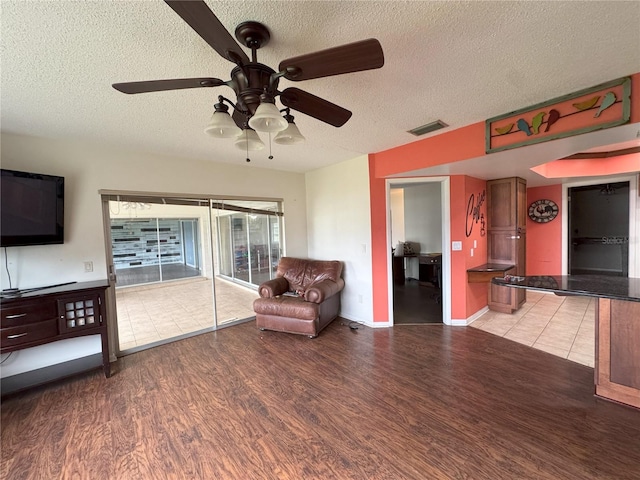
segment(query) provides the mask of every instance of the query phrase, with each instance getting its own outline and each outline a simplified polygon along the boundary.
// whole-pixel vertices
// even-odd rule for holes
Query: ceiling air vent
[[[410,133],[416,136],[420,136],[449,126],[440,120],[438,120],[428,124],[418,127],[408,131]]]

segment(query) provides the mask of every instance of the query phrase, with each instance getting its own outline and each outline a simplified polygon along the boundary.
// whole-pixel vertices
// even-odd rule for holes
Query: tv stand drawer
[[[0,311],[0,324],[2,328],[16,327],[39,322],[46,320],[52,320],[57,318],[57,313],[56,304],[52,302],[31,301],[4,308]]]
[[[9,347],[27,344],[43,339],[56,337],[58,333],[57,328],[57,321],[54,319],[35,323],[31,323],[16,327],[4,328],[0,329],[0,339],[3,349]]]

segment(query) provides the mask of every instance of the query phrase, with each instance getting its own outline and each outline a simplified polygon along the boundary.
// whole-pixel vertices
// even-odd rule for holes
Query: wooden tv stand
[[[110,370],[105,293],[109,283],[105,280],[91,282],[75,283],[26,292],[16,297],[0,297],[0,353],[6,353],[70,338],[97,334],[101,336],[103,370],[106,377],[110,377]]]

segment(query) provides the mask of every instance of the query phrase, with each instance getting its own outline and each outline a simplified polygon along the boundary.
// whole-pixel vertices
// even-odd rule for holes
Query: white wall
[[[370,218],[368,156],[364,155],[344,162],[310,172],[306,174],[309,258],[343,261],[345,266],[344,272],[345,288],[342,293],[341,316],[348,319],[373,325],[372,299],[371,224]]]
[[[442,252],[442,224],[440,183],[432,182],[404,187],[405,241],[420,242],[420,251],[425,253]]]
[[[395,247],[400,242],[404,242],[405,240],[404,200],[404,188],[392,188],[390,191],[390,208],[391,238],[391,245]]]
[[[249,167],[239,160],[238,166],[201,160],[120,151],[97,145],[24,136],[2,133],[1,138],[2,168],[65,176],[65,243],[60,245],[21,247],[8,247],[7,252],[13,287],[26,288],[72,281],[85,281],[105,279],[107,274],[102,218],[100,189],[115,190],[243,196],[254,198],[283,198],[285,211],[285,242],[287,254],[293,256],[307,256],[307,225],[304,175]],[[6,376],[42,366],[40,352],[46,350],[52,365],[57,363],[49,348],[36,347],[17,352],[3,365],[1,375]],[[84,348],[82,342],[75,342],[77,358],[99,352],[100,348],[98,340],[92,348]],[[0,272],[0,286],[8,289],[7,272],[2,268]],[[92,261],[94,265],[93,273],[84,273],[84,261]],[[5,259],[3,250],[0,259],[3,266]]]

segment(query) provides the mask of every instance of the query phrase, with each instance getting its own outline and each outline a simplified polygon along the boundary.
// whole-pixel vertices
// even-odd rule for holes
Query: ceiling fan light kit
[[[288,126],[287,120],[283,117],[273,101],[269,102],[266,97],[266,95],[262,95],[260,104],[256,110],[255,114],[251,117],[248,123],[250,127],[259,132],[274,133],[284,131]]]
[[[288,123],[288,125],[286,129],[278,133],[274,139],[275,144],[288,145],[298,144],[304,142],[305,138],[300,132],[297,126],[294,122],[294,117],[288,113],[286,113],[284,117]]]
[[[259,151],[264,149],[265,145],[260,138],[256,132],[253,129],[246,127],[236,139],[234,145],[239,149],[245,151]]]
[[[239,136],[242,132],[242,131],[236,124],[228,113],[228,107],[222,103],[222,97],[219,97],[219,103],[214,106],[215,110],[208,125],[204,129],[205,133],[216,138],[234,138]]]
[[[256,132],[277,133],[274,142],[283,145],[296,144],[306,140],[294,122],[289,109],[293,109],[336,127],[344,125],[352,115],[350,111],[321,98],[296,88],[277,89],[281,77],[295,82],[380,68],[384,65],[384,55],[380,43],[375,39],[368,39],[284,60],[280,63],[278,72],[257,61],[257,50],[269,43],[270,33],[266,26],[258,22],[248,21],[236,26],[235,37],[240,43],[251,50],[251,60],[203,0],[164,0],[167,4],[221,56],[236,65],[231,72],[231,79],[227,81],[216,78],[198,78],[116,83],[112,86],[121,93],[132,94],[179,89],[227,86],[234,90],[236,97],[236,104],[220,95],[210,122],[203,131],[216,138],[235,138],[234,144],[239,148],[246,151],[262,150],[265,146]],[[279,110],[275,103],[277,96],[286,108]],[[229,108],[225,102],[234,108],[233,115],[229,116]]]

